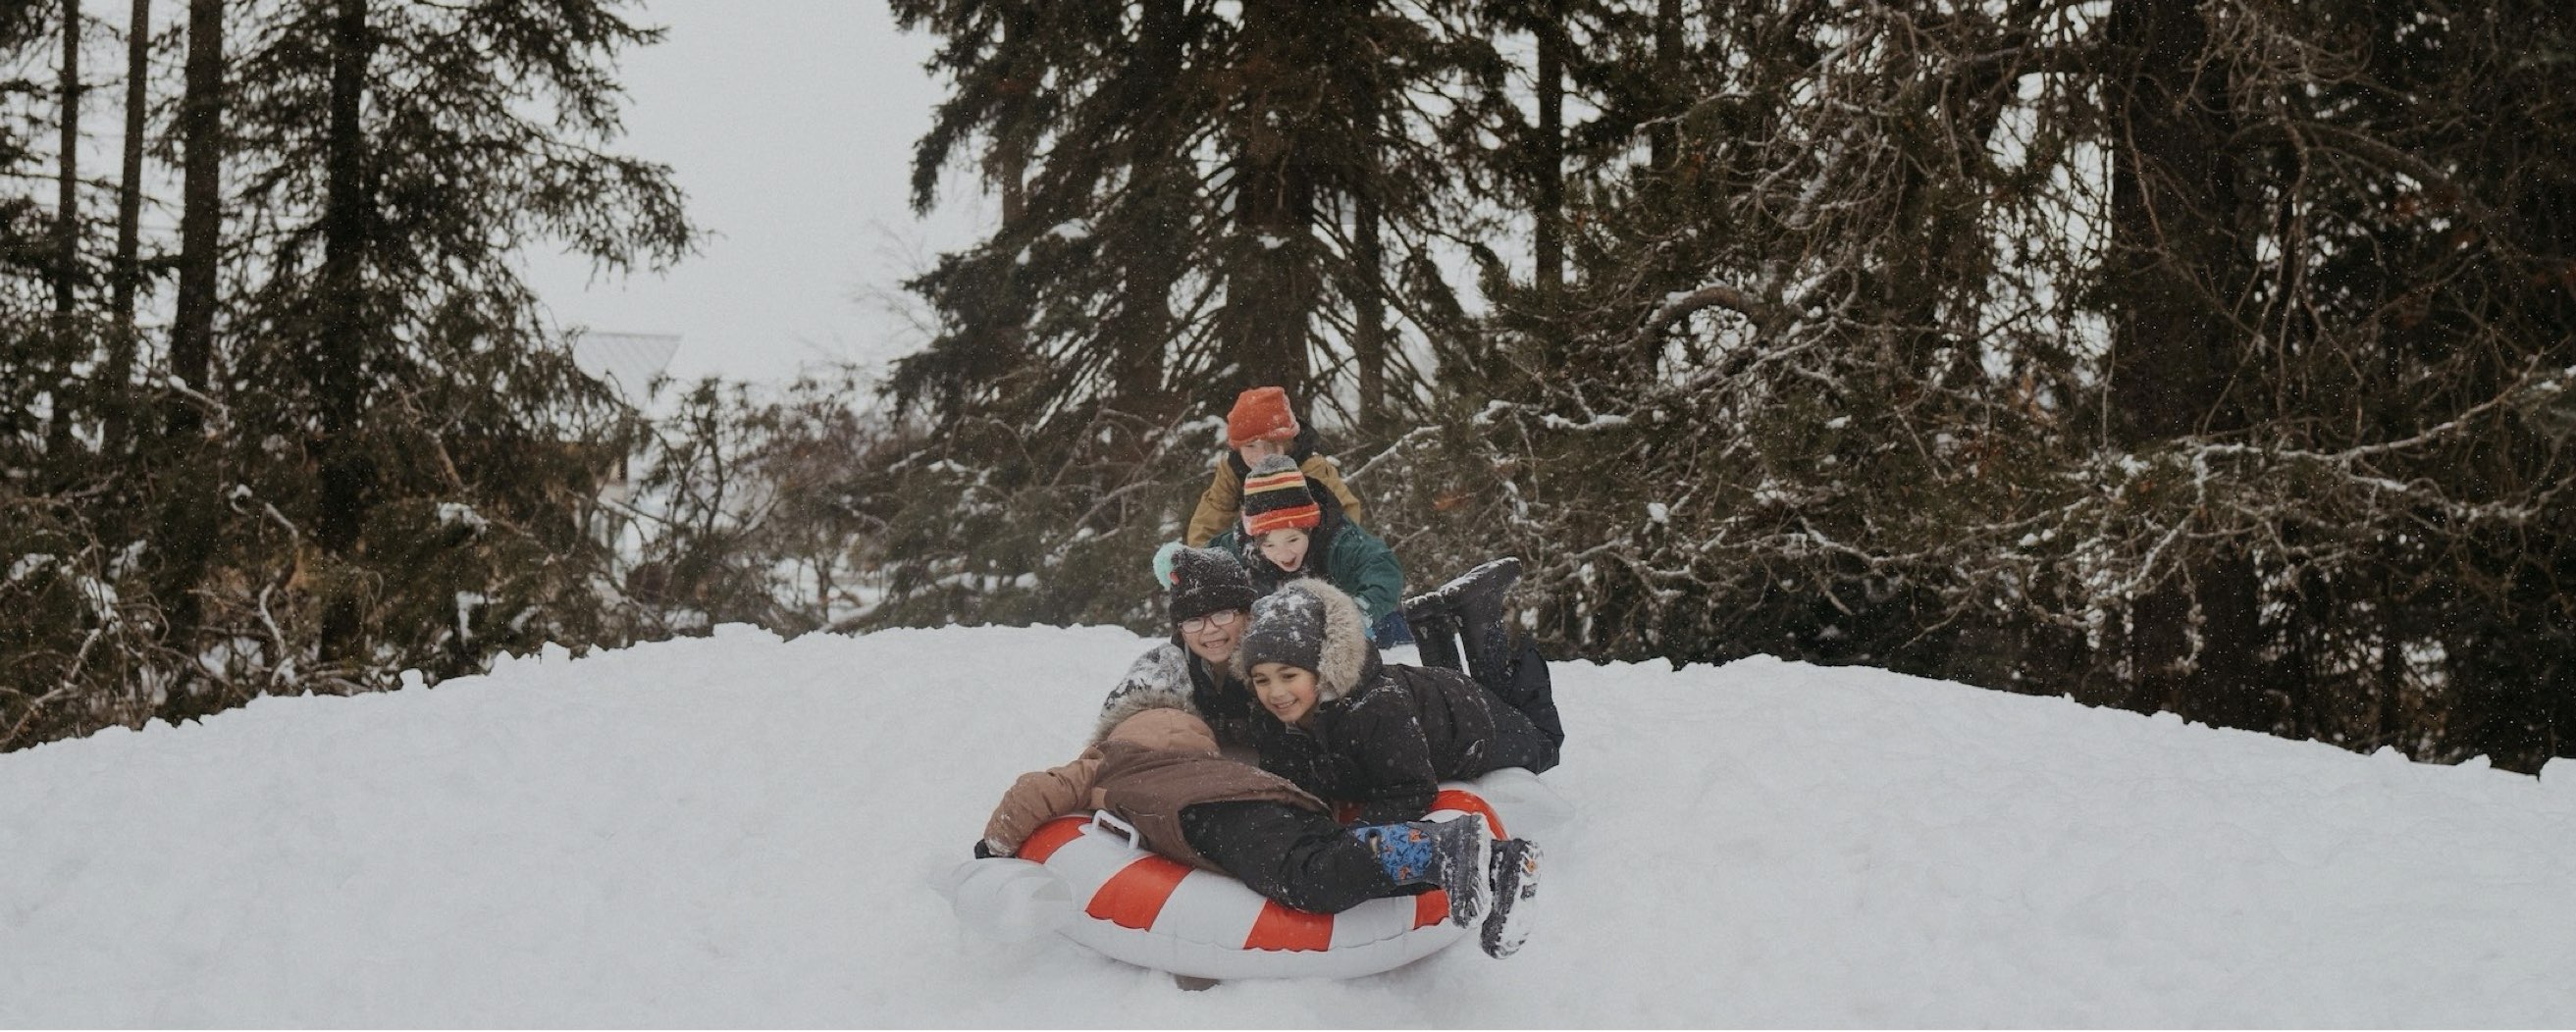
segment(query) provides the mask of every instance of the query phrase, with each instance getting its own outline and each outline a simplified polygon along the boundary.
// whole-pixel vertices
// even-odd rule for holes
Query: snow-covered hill
[[[1146,643],[1116,629],[950,629],[794,640],[730,627],[718,635],[583,658],[529,658],[433,689],[351,698],[266,699],[198,726],[116,732],[0,757],[0,1026],[59,1025],[2118,1025],[2568,1026],[2576,1011],[2576,772],[2563,762],[2538,780],[2473,766],[2444,768],[1876,672],[1751,660],[1716,669],[1561,664],[1557,682],[1572,741],[1552,782],[1583,814],[1551,842],[1544,925],[1518,958],[1495,962],[1463,947],[1387,975],[1347,982],[1241,982],[1184,994],[1167,977],[1102,960],[1057,937],[1005,946],[962,930],[930,883],[965,855],[992,801],[1018,771],[1070,758],[1104,689]]]

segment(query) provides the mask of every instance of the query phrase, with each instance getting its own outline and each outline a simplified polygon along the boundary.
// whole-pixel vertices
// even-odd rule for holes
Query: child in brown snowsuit
[[[1038,826],[1057,816],[1103,810],[1135,827],[1143,846],[1172,860],[1231,876],[1267,898],[1309,912],[1336,913],[1418,884],[1448,891],[1453,921],[1460,924],[1489,908],[1492,844],[1481,817],[1344,827],[1333,821],[1323,802],[1280,777],[1222,756],[1207,724],[1181,710],[1155,707],[1123,719],[1104,740],[1068,764],[1020,776],[988,820],[978,855],[1011,856]]]

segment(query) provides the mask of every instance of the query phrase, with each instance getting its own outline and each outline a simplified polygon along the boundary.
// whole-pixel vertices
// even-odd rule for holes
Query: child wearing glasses
[[[1124,719],[1153,707],[1179,709],[1205,721],[1229,756],[1250,757],[1251,723],[1255,716],[1250,694],[1232,672],[1230,661],[1249,620],[1248,612],[1257,594],[1243,565],[1234,555],[1220,550],[1187,547],[1176,542],[1164,545],[1153,560],[1157,579],[1168,589],[1167,608],[1173,636],[1140,656],[1105,700],[1092,740],[1096,744]]]

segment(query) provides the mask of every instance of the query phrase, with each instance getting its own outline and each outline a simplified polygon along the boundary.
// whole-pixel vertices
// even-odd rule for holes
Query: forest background
[[[879,379],[674,384],[648,413],[578,370],[511,257],[538,241],[572,248],[611,272],[683,261],[701,241],[665,166],[619,153],[617,57],[657,38],[637,6],[606,0],[187,0],[185,21],[154,26],[149,1],[0,0],[0,480],[0,748],[223,710],[261,694],[377,691],[467,674],[548,641],[594,648],[751,621],[786,632],[974,622],[1157,624],[1144,555],[1180,533],[1236,390],[1276,382],[1301,401],[1419,588],[1499,553],[1528,561],[1518,614],[1554,656],[1713,662],[1754,654],[1877,667],[2449,762],[2480,754],[2520,771],[2576,750],[2576,520],[2564,496],[2576,423],[2576,14],[2553,2],[1569,0],[895,0],[898,21],[935,39],[948,94],[916,149],[918,205],[955,169],[999,201],[998,226],[912,280],[934,338]],[[83,167],[79,139],[123,140],[118,168]],[[143,240],[144,206],[177,213],[176,240]]]

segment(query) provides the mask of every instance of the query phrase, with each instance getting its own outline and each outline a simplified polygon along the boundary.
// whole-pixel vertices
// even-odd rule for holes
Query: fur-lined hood
[[[1289,581],[1254,603],[1251,623],[1232,661],[1235,678],[1248,682],[1251,666],[1261,662],[1283,662],[1310,669],[1316,674],[1318,702],[1332,702],[1355,695],[1371,681],[1380,665],[1377,649],[1368,638],[1365,620],[1353,598],[1319,578],[1301,578]]]
[[[1159,708],[1175,709],[1205,718],[1194,703],[1189,667],[1193,659],[1175,632],[1174,639],[1150,650],[1133,663],[1124,678],[1107,696],[1087,745],[1098,745],[1123,721],[1144,711]]]

